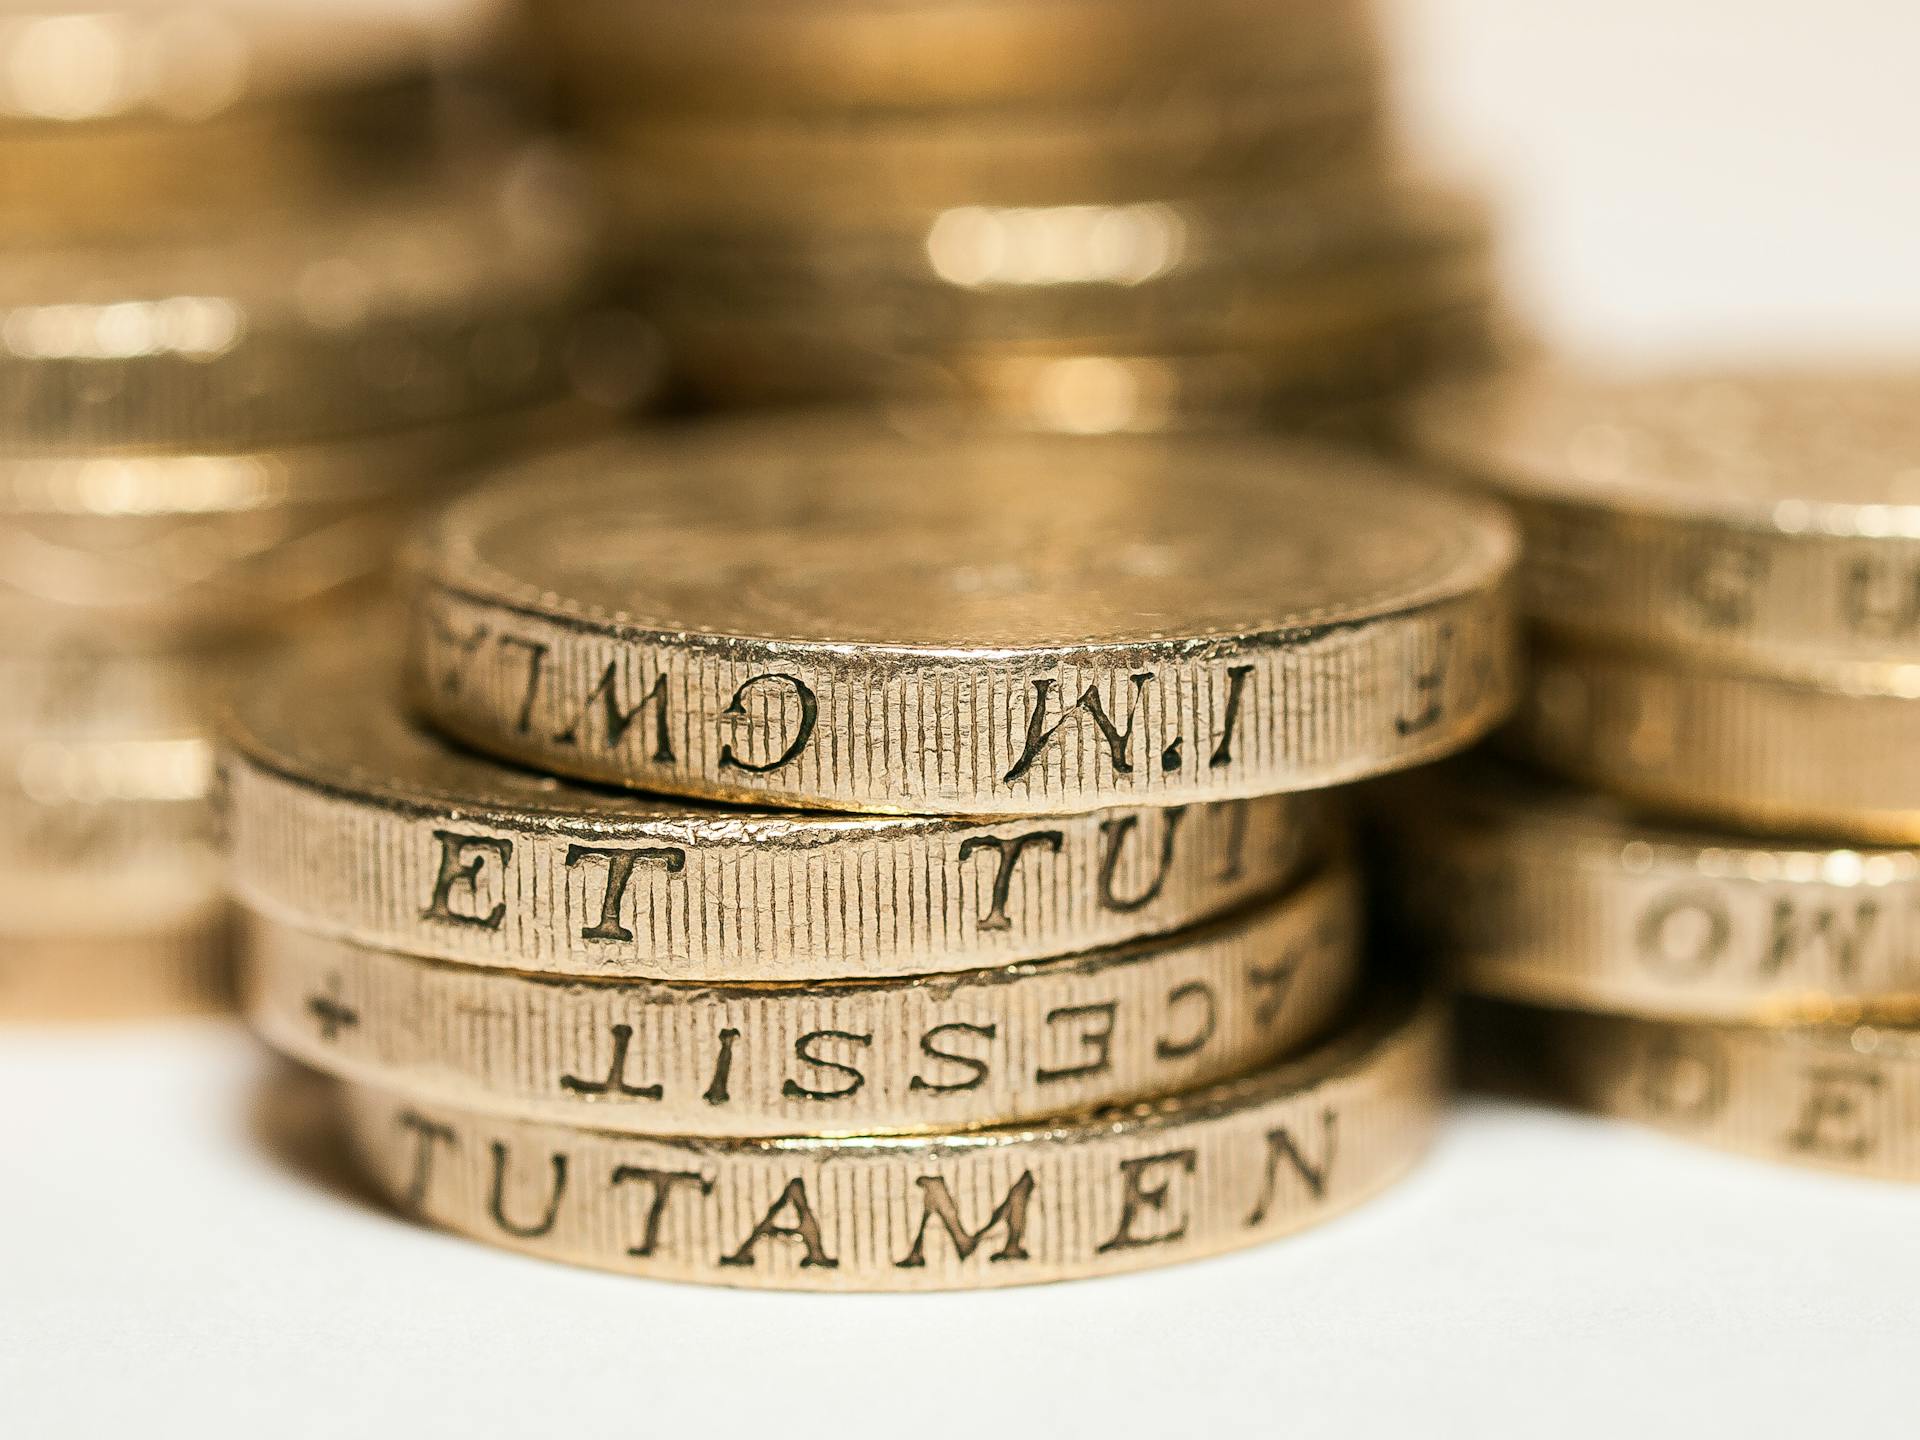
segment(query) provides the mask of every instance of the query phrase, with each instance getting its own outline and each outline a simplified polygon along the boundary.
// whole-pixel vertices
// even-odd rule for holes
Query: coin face
[[[1863,534],[1920,533],[1920,374],[1796,372],[1619,378],[1540,369],[1453,393],[1436,400],[1426,419],[1435,443],[1474,468],[1485,468],[1516,489],[1659,513],[1682,512],[1792,531],[1850,525]]]
[[[1570,633],[1697,652],[1702,658],[1770,670],[1841,660],[1910,663],[1920,658],[1920,606],[1914,602],[1920,552],[1920,374],[1768,374],[1622,379],[1537,369],[1430,397],[1417,411],[1416,427],[1429,451],[1511,498],[1528,533],[1527,606],[1536,619]]]
[[[1257,446],[1045,445],[1009,440],[934,447],[796,428],[787,440],[764,433],[624,443],[562,457],[453,511],[436,532],[436,568],[522,601],[553,594],[557,611],[626,627],[837,646],[850,644],[982,656],[994,650],[1193,642],[1270,635],[1413,609],[1487,581],[1507,559],[1507,535],[1492,516],[1358,460]]]
[[[1515,539],[1498,512],[1430,488],[1384,465],[1333,451],[1256,442],[994,437],[902,438],[849,422],[716,426],[552,456],[453,506],[427,536],[413,636],[415,695],[436,720],[473,743],[553,770],[672,791],[846,808],[995,814],[1105,804],[1155,793],[1166,801],[1309,788],[1462,743],[1503,709],[1511,680],[1505,590]],[[655,724],[630,720],[651,703]]]

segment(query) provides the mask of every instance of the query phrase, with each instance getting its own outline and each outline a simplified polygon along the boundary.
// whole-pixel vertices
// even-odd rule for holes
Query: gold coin
[[[378,89],[419,73],[428,65],[429,32],[417,21],[320,0],[282,0],[268,7],[247,3],[176,3],[172,0],[84,0],[6,0],[0,7],[0,137],[10,138],[13,128],[142,124],[192,124],[256,106],[344,105],[355,88]]]
[[[148,517],[98,524],[0,518],[0,630],[31,645],[53,647],[104,628],[127,634],[198,642],[239,628],[256,633],[294,612],[361,585],[382,572],[417,505],[395,499],[187,517]]]
[[[74,743],[47,740],[0,747],[0,890],[0,947],[23,935],[96,934],[149,928],[216,909],[226,890],[208,792],[210,765],[206,742],[190,737],[178,739],[144,738]]]
[[[1317,273],[1298,277],[1298,287],[1282,286],[1273,275],[1248,274],[1213,297],[1214,314],[1199,320],[1159,312],[1152,302],[1133,314],[1060,313],[1055,325],[1038,313],[1012,323],[1002,336],[970,330],[959,338],[967,346],[988,342],[1000,352],[1042,356],[1104,342],[1162,346],[1176,353],[1193,347],[1233,347],[1271,359],[1277,369],[1294,356],[1293,366],[1308,376],[1338,367],[1318,358],[1318,350],[1349,345],[1421,316],[1490,300],[1494,285],[1487,255],[1463,238],[1457,247],[1328,264]]]
[[[552,779],[470,756],[420,729],[388,695],[393,677],[356,646],[317,649],[257,677],[234,696],[227,725],[225,781],[235,889],[253,907],[289,924],[411,954],[516,970],[684,981],[808,981],[937,974],[1055,956],[1167,932],[1280,889],[1323,854],[1330,828],[1317,797],[1273,797],[1186,807],[1111,810],[1049,818],[1044,824],[953,818],[822,816],[660,801]]]
[[[227,1013],[233,1008],[231,965],[224,910],[212,909],[172,930],[16,934],[0,928],[0,1022],[123,1021]]]
[[[1348,284],[1353,276],[1385,276],[1429,258],[1483,252],[1490,238],[1483,207],[1450,193],[1357,177],[1276,192],[1265,184],[1109,203],[944,206],[855,229],[835,217],[800,218],[774,235],[720,233],[659,256],[660,299],[671,302],[676,277],[698,293],[795,312],[806,305],[901,310],[933,306],[936,312],[897,315],[916,335],[943,342],[1055,338],[1060,332],[1091,334],[1167,328],[1191,305],[1252,306],[1275,290],[1305,304],[1315,283]],[[643,282],[649,278],[642,255],[635,271]]]
[[[0,8],[0,235],[57,242],[234,224],[234,210],[332,204],[377,184],[416,183],[431,176],[437,152],[435,69],[449,50],[477,51],[485,39],[476,26],[429,26],[392,15],[351,14],[324,0],[268,5],[10,0]]]
[[[147,652],[103,649],[97,640],[92,647],[76,645],[45,653],[0,648],[0,748],[42,741],[73,743],[198,739],[201,745],[193,768],[205,778],[211,775],[211,748],[205,741],[207,713],[205,698],[218,679],[254,657],[248,648]]]
[[[1386,886],[1411,936],[1436,945],[1461,984],[1475,993],[1508,999],[1687,1020],[1778,1020],[1920,1009],[1920,856],[1913,852],[1775,843],[1724,831],[1691,829],[1647,819],[1618,802],[1483,761],[1407,778],[1383,789],[1375,815],[1395,880]]]
[[[585,305],[583,270],[590,233],[537,184],[536,170],[520,168],[501,185],[446,189],[416,200],[339,208],[324,219],[265,224],[240,236],[172,239],[139,245],[47,247],[12,251],[0,276],[0,428],[7,451],[204,447],[229,451],[422,425],[555,399],[567,393],[569,357]]]
[[[115,654],[70,646],[54,654],[0,654],[0,1020],[128,1019],[232,1008],[226,884],[212,796],[214,754],[205,728],[206,694],[220,678],[251,662],[245,650]]]
[[[555,772],[667,792],[825,808],[932,814],[1058,814],[1123,803],[1169,804],[1314,788],[1402,767],[1461,747],[1505,711],[1514,678],[1508,586],[1515,539],[1503,515],[1353,454],[1258,441],[997,438],[905,439],[859,423],[733,423],[587,448],[519,469],[448,509],[420,545],[410,684],[424,714],[475,747]]]
[[[1294,305],[1281,295],[1226,316],[1220,333],[1162,346],[1144,331],[1133,348],[1084,347],[1068,336],[1053,342],[974,347],[940,357],[941,370],[955,380],[963,403],[1030,429],[1084,433],[1168,430],[1189,418],[1230,417],[1281,424],[1291,417],[1312,421],[1326,406],[1382,396],[1448,363],[1466,364],[1492,349],[1494,285],[1481,257],[1461,257],[1407,264],[1390,273],[1325,276],[1312,297]],[[1102,417],[1117,401],[1125,413],[1149,420],[1114,426]],[[1105,361],[1127,366],[1120,374]]]
[[[248,450],[101,451],[48,449],[0,454],[0,517],[97,521],[255,512],[283,506],[368,502],[403,487],[412,476],[429,470],[469,432],[465,425],[420,427],[369,437],[356,437],[307,445]]]
[[[1015,1285],[1136,1270],[1250,1246],[1329,1218],[1376,1194],[1413,1166],[1432,1134],[1444,1090],[1444,1022],[1439,1008],[1398,996],[1378,999],[1359,1020],[1312,1052],[1236,1082],[1080,1119],[928,1137],[667,1141],[507,1119],[348,1087],[345,1093],[354,1142],[375,1182],[399,1207],[467,1235],[531,1254],[649,1277],[753,1287],[825,1290],[925,1290]]]
[[[108,632],[129,644],[203,644],[240,634],[258,634],[295,610],[306,612],[385,573],[404,527],[483,458],[493,461],[561,439],[576,440],[608,431],[613,416],[583,399],[445,425],[416,427],[363,439],[237,452],[74,452],[0,456],[0,630],[16,648],[51,651]]]
[[[23,968],[37,969],[54,942],[88,936],[127,938],[132,951],[150,943],[169,953],[179,935],[202,932],[223,907],[225,887],[211,803],[214,755],[205,727],[206,692],[220,675],[246,658],[237,654],[112,655],[72,649],[62,654],[0,657],[0,950],[20,944]]]
[[[1906,1027],[1876,1024],[1775,1027],[1675,1023],[1604,1015],[1489,1006],[1470,1042],[1500,1049],[1502,1061],[1548,1098],[1654,1127],[1677,1136],[1755,1157],[1885,1179],[1920,1181],[1920,1034]]]
[[[799,231],[838,233],[918,224],[931,213],[971,206],[1114,205],[1191,192],[1229,183],[1274,185],[1376,174],[1385,162],[1384,123],[1371,95],[1344,83],[1295,90],[1186,96],[1129,106],[1022,109],[963,115],[839,115],[801,120],[753,117],[655,116],[593,134],[587,154],[601,177],[625,243],[648,248],[703,241],[709,234],[779,236]]]
[[[1334,73],[1364,73],[1378,64],[1370,7],[1356,3],[1274,5],[1255,0],[1207,0],[1174,8],[1148,0],[948,0],[908,5],[845,3],[795,5],[738,0],[690,6],[671,0],[548,0],[540,16],[570,88],[583,106],[603,111],[723,109],[728,112],[923,108],[1024,103],[1126,101],[1164,89],[1212,90]]]
[[[741,395],[783,386],[799,393],[940,393],[940,380],[983,368],[1032,365],[1107,353],[1169,357],[1247,354],[1272,393],[1293,370],[1312,375],[1352,371],[1351,354],[1440,314],[1487,303],[1494,287],[1485,233],[1476,211],[1435,196],[1395,192],[1374,184],[1285,202],[1219,196],[1214,202],[962,208],[863,247],[814,241],[776,258],[770,246],[707,245],[702,260],[674,258],[632,278],[633,291],[670,336],[678,365],[705,394]]]
[[[474,968],[409,957],[308,934],[255,916],[243,941],[246,1012],[269,1043],[307,1064],[357,1082],[486,1111],[654,1135],[875,1134],[957,1129],[1084,1111],[1217,1082],[1292,1052],[1323,1034],[1349,1004],[1357,973],[1357,884],[1343,865],[1291,897],[1171,935],[1069,958],[941,976],[774,986],[593,979]]]
[[[1400,396],[1422,377],[1480,367],[1496,353],[1500,320],[1483,289],[1464,274],[1458,291],[1411,274],[1344,312],[1308,306],[1269,336],[1242,334],[1219,346],[1172,348],[1143,335],[1133,345],[1079,344],[1067,336],[1049,345],[981,346],[942,353],[899,350],[900,332],[879,325],[857,332],[838,322],[801,325],[760,310],[760,323],[746,324],[736,310],[706,312],[684,304],[663,311],[679,378],[707,400],[735,404],[870,398],[889,406],[903,425],[915,424],[917,410],[942,409],[984,425],[1032,432],[1092,435],[1266,430],[1397,441]]]
[[[1278,423],[1285,407],[1286,387],[1261,355],[1232,349],[1210,352],[1087,352],[1044,355],[967,355],[941,366],[937,378],[957,391],[957,403],[978,411],[988,422],[1024,432],[1089,435],[1236,432]]]
[[[1477,299],[1437,299],[1431,311],[1386,315],[1308,344],[1297,335],[1282,343],[1209,351],[1177,351],[979,354],[950,357],[936,372],[950,400],[980,414],[988,422],[1024,431],[1072,434],[1165,434],[1191,431],[1269,429],[1351,440],[1392,442],[1397,431],[1395,398],[1405,385],[1450,368],[1469,367],[1493,352],[1497,320]]]
[[[1514,501],[1528,535],[1527,605],[1532,615],[1571,635],[1661,646],[1758,669],[1838,661],[1920,662],[1920,375],[1887,373],[1768,373],[1624,379],[1539,369],[1433,397],[1421,411],[1420,429],[1427,448]]]
[[[1920,692],[1908,667],[1831,666],[1788,677],[1705,667],[1687,659],[1579,646],[1542,637],[1533,653],[1531,690],[1523,698],[1511,736],[1514,748],[1546,768],[1659,809],[1740,827],[1893,843],[1920,842]]]

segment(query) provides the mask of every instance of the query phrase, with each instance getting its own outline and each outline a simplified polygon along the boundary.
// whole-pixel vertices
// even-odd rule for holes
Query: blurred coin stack
[[[448,45],[480,44],[334,4],[6,3],[0,3],[0,667],[6,678],[0,705],[0,865],[8,895],[0,925],[0,1013],[196,1008],[219,999],[224,916],[209,829],[212,766],[201,701],[211,676],[238,665],[300,617],[362,591],[379,573],[400,520],[468,463],[546,435],[575,435],[599,410],[579,392],[596,335],[584,307],[588,228],[546,166],[488,127],[452,127],[437,77]]]
[[[1383,812],[1412,925],[1443,938],[1469,991],[1503,1002],[1487,1010],[1483,1059],[1556,1096],[1751,1154],[1881,1176],[1920,1180],[1920,1033],[1909,1027],[1920,1001],[1920,853],[1920,801],[1920,380],[1892,375],[1609,376],[1543,368],[1438,397],[1421,409],[1421,434],[1433,453],[1514,502],[1528,538],[1527,609],[1535,628],[1533,686],[1511,736],[1511,752],[1557,781],[1484,760],[1397,792]]]
[[[624,284],[664,330],[681,378],[696,399],[729,404],[860,398],[947,403],[1013,428],[1085,433],[1269,423],[1368,426],[1384,398],[1412,378],[1485,349],[1492,282],[1485,219],[1470,202],[1396,178],[1384,109],[1381,62],[1367,1],[1158,0],[541,0],[534,6],[565,105],[620,224]]]
[[[270,1043],[341,1080],[350,1131],[375,1182],[399,1205],[450,1229],[539,1255],[655,1277],[789,1288],[934,1289],[1097,1275],[1252,1244],[1339,1212],[1389,1184],[1417,1159],[1443,1095],[1442,1016],[1415,983],[1360,971],[1357,880],[1327,787],[1419,763],[1467,744],[1504,714],[1513,691],[1512,529],[1497,509],[1339,453],[1257,441],[901,435],[843,419],[695,424],[520,463],[442,513],[420,538],[405,679],[354,636],[271,670],[235,699],[224,766],[236,885],[247,907],[245,1006]]]

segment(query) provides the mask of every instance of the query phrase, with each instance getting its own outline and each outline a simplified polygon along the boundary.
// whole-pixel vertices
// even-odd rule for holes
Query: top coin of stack
[[[1920,651],[1920,550],[1920,380],[1894,372],[1611,377],[1545,367],[1433,396],[1419,411],[1427,447],[1513,502],[1529,535],[1526,611],[1536,627],[1535,679],[1508,748],[1573,785],[1474,767],[1402,792],[1382,820],[1408,864],[1407,909],[1452,952],[1470,989],[1511,1002],[1497,1035],[1579,1099],[1744,1151],[1882,1176],[1920,1177],[1913,1094],[1920,1093],[1920,1049],[1907,1025],[1920,1003],[1909,935],[1912,852],[1880,847],[1920,841],[1920,706],[1912,670]]]
[[[1528,609],[1539,630],[1537,685],[1522,718],[1530,751],[1556,768],[1663,808],[1733,824],[1906,843],[1920,838],[1920,779],[1909,730],[1920,718],[1911,667],[1920,654],[1920,547],[1916,379],[1901,374],[1786,374],[1615,380],[1541,371],[1437,398],[1424,427],[1431,447],[1512,497],[1531,538]]]
[[[1352,409],[1444,357],[1480,344],[1491,287],[1484,222],[1470,206],[1400,184],[1391,175],[1370,9],[1359,0],[1277,5],[1219,0],[1170,7],[1138,0],[839,0],[800,7],[764,0],[686,6],[669,1],[547,0],[541,7],[564,96],[626,232],[623,254],[635,292],[668,332],[683,376],[701,396],[726,401],[872,396],[950,400],[1014,426],[1073,431],[1143,430]]]
[[[1302,1226],[1374,1193],[1417,1156],[1439,1100],[1440,1026],[1430,1004],[1361,979],[1354,872],[1313,791],[1457,750],[1499,719],[1512,695],[1511,530],[1498,512],[1337,452],[1248,442],[899,435],[866,420],[720,423],[605,442],[521,465],[445,511],[419,538],[407,677],[413,707],[451,737],[549,778],[456,749],[402,717],[397,683],[360,655],[303,661],[235,701],[226,759],[236,883],[250,910],[247,1009],[271,1043],[347,1080],[348,1117],[370,1170],[396,1200],[458,1230],[540,1254],[666,1278],[810,1288],[943,1288],[1098,1274],[1227,1249]]]
[[[15,675],[0,717],[5,747],[5,859],[26,897],[5,916],[0,1009],[115,1007],[129,986],[82,959],[91,947],[151,963],[150,997],[167,990],[160,972],[185,970],[183,1002],[198,999],[222,923],[204,803],[211,769],[200,700],[214,674],[248,662],[288,626],[376,585],[404,517],[481,457],[604,428],[596,348],[605,326],[588,285],[592,216],[549,158],[441,123],[441,38],[416,25],[324,4],[86,4],[0,0],[0,661]],[[150,875],[177,878],[164,904]],[[57,849],[24,837],[60,834]]]
[[[412,670],[416,704],[443,729],[485,750],[580,778],[711,798],[872,812],[1017,814],[1146,801],[1164,804],[1322,787],[1420,763],[1488,726],[1508,705],[1507,616],[1490,589],[1510,561],[1506,528],[1488,513],[1335,450],[1293,455],[1258,443],[1049,445],[1018,437],[913,444],[856,426],[795,424],[670,434],[557,456],[516,485],[491,487],[450,508],[425,540]]]

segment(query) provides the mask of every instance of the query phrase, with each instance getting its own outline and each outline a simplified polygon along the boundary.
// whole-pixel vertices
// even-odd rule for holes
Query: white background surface
[[[1514,292],[1550,339],[1585,350],[1636,354],[1649,347],[1713,356],[1754,348],[1793,355],[1815,350],[1913,354],[1920,346],[1920,273],[1912,238],[1920,224],[1920,172],[1911,159],[1920,133],[1920,6],[1906,0],[1739,0],[1384,0],[1400,53],[1404,110],[1416,142],[1454,171],[1489,183],[1505,220]]]
[[[761,1296],[636,1282],[540,1264],[409,1227],[263,1141],[264,1061],[232,1029],[189,1026],[0,1034],[0,1436],[363,1436],[804,1437],[1213,1436],[1794,1436],[1914,1432],[1920,1309],[1920,1191],[1769,1169],[1581,1119],[1482,1105],[1463,1110],[1430,1163],[1401,1190],[1325,1230],[1239,1257],[1135,1278],[998,1294],[910,1299]],[[1408,108],[1428,149],[1492,181],[1511,230],[1516,292],[1550,336],[1591,350],[1894,349],[1920,338],[1920,198],[1911,149],[1920,132],[1920,8],[1905,0],[1751,0],[1401,0]]]
[[[1913,1433],[1916,1320],[1920,1320],[1920,1195],[1897,1187],[1781,1171],[1578,1118],[1483,1106],[1461,1113],[1430,1162],[1399,1190],[1320,1231],[1222,1260],[1119,1279],[994,1293],[923,1297],[777,1296],[651,1283],[546,1264],[416,1228],[323,1182],[260,1141],[263,1061],[239,1034],[210,1026],[141,1033],[6,1034],[0,1050],[9,1142],[0,1149],[0,1432],[9,1436],[562,1437],[997,1440],[1001,1437],[1469,1437],[1822,1436]]]

